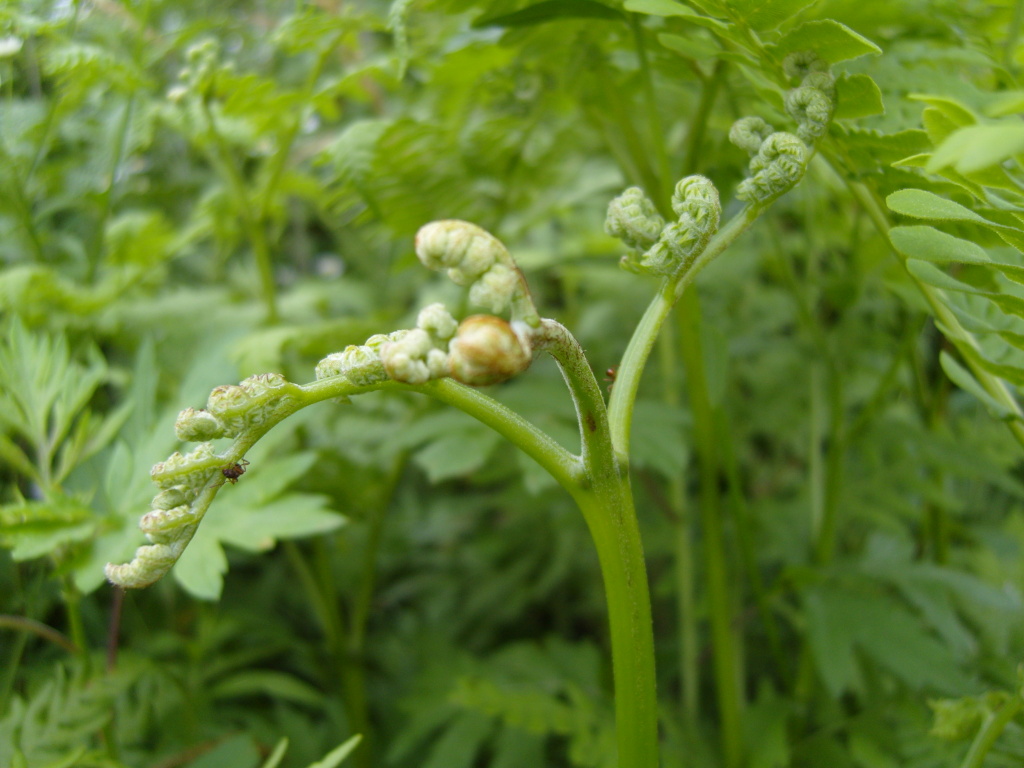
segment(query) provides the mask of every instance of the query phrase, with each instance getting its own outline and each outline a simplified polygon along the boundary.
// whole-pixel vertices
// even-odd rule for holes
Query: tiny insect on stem
[[[237,483],[239,478],[246,472],[246,468],[249,464],[248,460],[242,459],[241,461],[224,467],[219,470],[225,479],[213,487],[218,487],[226,482],[230,483],[233,485]]]

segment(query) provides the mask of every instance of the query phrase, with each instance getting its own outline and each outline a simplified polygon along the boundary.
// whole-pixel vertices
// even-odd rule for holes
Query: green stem
[[[807,470],[809,514],[811,535],[811,541],[819,542],[824,514],[824,462],[821,449],[823,429],[823,400],[821,380],[821,368],[818,361],[811,361],[808,379],[809,419],[807,451],[808,455]]]
[[[1024,0],[1016,0],[1014,7],[1012,19],[1010,23],[1007,35],[1007,39],[1004,44],[1003,56],[1004,66],[1011,75],[1015,75],[1017,68],[1014,59],[1014,54],[1020,34],[1022,23],[1024,23]]]
[[[15,214],[24,231],[36,263],[43,263],[46,259],[40,234],[36,226],[31,204],[27,194],[27,180],[20,179],[15,162],[9,153],[2,139],[0,139],[0,155],[7,169],[8,184],[13,193]]]
[[[602,93],[607,102],[608,110],[594,109],[589,112],[603,131],[610,148],[619,159],[620,165],[626,170],[631,182],[652,191],[660,189],[658,174],[649,166],[648,159],[650,154],[648,145],[642,138],[633,123],[632,117],[636,110],[634,106],[625,102],[622,95],[622,89],[612,87],[604,89]],[[595,57],[596,76],[605,83],[612,83],[614,76],[607,66],[602,54],[598,53]],[[609,112],[613,120],[607,120]]]
[[[843,461],[846,441],[843,431],[843,404],[842,381],[837,371],[830,367],[827,371],[829,417],[828,432],[829,440],[827,446],[815,445],[815,451],[825,451],[824,479],[820,524],[816,545],[817,562],[821,564],[830,563],[835,552],[838,523],[838,509],[841,492]]]
[[[699,692],[700,676],[697,621],[695,608],[694,569],[694,549],[691,520],[687,506],[683,467],[669,479],[667,495],[675,535],[674,544],[676,587],[678,613],[677,617],[681,708],[686,722],[691,728],[695,727],[699,714]],[[675,343],[673,325],[667,325],[659,337],[659,354],[664,391],[663,398],[670,407],[680,407],[679,384],[676,374]]]
[[[657,195],[660,204],[667,206],[672,194],[673,175],[665,145],[665,133],[663,128],[654,87],[653,78],[639,14],[631,13],[629,17],[642,78],[642,87],[646,113],[649,123],[649,140],[653,149],[657,166],[658,186],[650,191],[652,195]]]
[[[264,301],[267,311],[267,322],[272,324],[278,320],[276,297],[276,286],[274,282],[270,248],[264,222],[254,211],[242,175],[233,161],[230,149],[217,129],[214,116],[207,102],[202,100],[202,111],[207,124],[207,136],[216,148],[216,152],[210,152],[211,160],[226,180],[236,207],[241,217],[252,248],[259,276]]]
[[[766,589],[758,566],[756,537],[757,525],[743,492],[743,485],[739,463],[734,447],[733,431],[726,412],[720,410],[720,430],[723,468],[727,476],[729,491],[729,502],[734,520],[737,540],[744,567],[747,572],[759,616],[764,627],[777,678],[786,680],[788,666],[777,621],[769,601],[770,595]]]
[[[551,320],[542,320],[538,345],[551,353],[558,363],[572,395],[580,426],[585,479],[568,489],[584,516],[596,547],[601,567],[609,615],[615,696],[618,761],[623,768],[655,768],[658,764],[657,708],[653,628],[645,560],[627,469],[613,450],[605,405],[600,387],[579,344],[563,326]]]
[[[83,665],[83,671],[86,676],[91,675],[91,665],[88,645],[81,614],[81,595],[69,578],[64,578],[63,595],[72,642],[77,647],[79,658]]]
[[[367,538],[363,551],[363,560],[360,581],[352,609],[351,630],[349,645],[354,655],[361,656],[364,650],[366,631],[376,583],[377,563],[384,524],[391,501],[405,462],[405,455],[400,455],[393,463],[388,473],[385,493],[379,503],[372,507],[368,524]]]
[[[133,93],[125,104],[122,116],[114,136],[112,157],[107,182],[99,200],[100,210],[89,252],[88,265],[88,279],[90,283],[95,277],[101,262],[106,226],[112,207],[113,192],[127,148],[131,121],[135,106],[135,97]]]
[[[290,540],[283,542],[285,553],[298,578],[299,584],[302,588],[324,635],[326,645],[330,647],[338,647],[344,634],[343,620],[333,605],[324,598],[317,579],[298,545]]]
[[[698,167],[698,158],[707,128],[708,118],[711,112],[726,70],[724,61],[718,60],[715,65],[711,78],[704,82],[696,111],[691,119],[684,152],[683,171],[684,176],[694,174]]]
[[[702,269],[723,251],[753,223],[764,207],[748,206],[727,223],[712,239],[705,249],[684,274],[665,279],[638,324],[623,356],[608,407],[612,443],[619,460],[625,462],[629,454],[632,413],[642,373],[661,327],[675,304]]]
[[[618,764],[622,768],[656,768],[658,761],[657,709],[653,633],[647,577],[641,541],[628,477],[614,475],[593,476],[590,487],[577,489],[573,496],[585,518],[597,550],[603,578],[610,623],[615,699]]]
[[[727,768],[737,768],[741,762],[743,749],[741,684],[738,673],[738,651],[733,630],[733,602],[729,587],[728,560],[725,549],[721,500],[719,492],[720,458],[717,444],[716,421],[705,374],[704,357],[700,341],[701,314],[696,294],[685,294],[680,302],[680,348],[687,375],[688,390],[694,422],[693,427],[700,476],[699,513],[703,533],[705,568],[713,648],[713,661],[724,763]]]
[[[259,208],[259,219],[264,222],[268,219],[274,195],[295,141],[302,127],[305,113],[300,111],[279,142],[276,151],[269,160],[270,166],[266,176],[267,180],[261,194],[262,202]],[[305,103],[311,101],[316,83],[331,52],[335,50],[336,35],[320,52],[304,83],[302,92]]]
[[[33,634],[57,645],[73,654],[77,654],[80,649],[62,633],[38,621],[20,616],[0,615],[0,628],[16,630],[28,634]]]
[[[960,768],[982,768],[985,758],[998,737],[1020,711],[1024,705],[1024,701],[1019,693],[1007,700],[997,712],[988,714],[986,719],[975,738]]]

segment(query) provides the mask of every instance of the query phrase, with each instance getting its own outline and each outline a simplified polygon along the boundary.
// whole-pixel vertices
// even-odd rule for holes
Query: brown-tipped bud
[[[508,322],[495,316],[487,315],[475,315],[467,318],[460,324],[457,332],[449,347],[449,364],[452,377],[461,382],[473,386],[484,386],[502,382],[526,370],[532,360],[532,352],[528,341],[519,335]]]

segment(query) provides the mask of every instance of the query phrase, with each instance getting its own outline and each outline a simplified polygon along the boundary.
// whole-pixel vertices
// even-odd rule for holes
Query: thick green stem
[[[658,763],[657,705],[652,620],[645,562],[628,477],[615,475],[595,476],[590,487],[577,489],[573,496],[585,518],[598,552],[609,614],[614,682],[618,760],[619,768],[655,768]]]
[[[583,513],[598,552],[609,614],[615,695],[618,760],[621,768],[653,768],[658,765],[657,707],[653,629],[646,567],[627,469],[613,451],[606,409],[600,387],[578,342],[562,325],[550,320],[543,320],[538,339],[540,348],[548,350],[558,363],[572,395],[580,426],[585,477],[572,487],[566,486]]]

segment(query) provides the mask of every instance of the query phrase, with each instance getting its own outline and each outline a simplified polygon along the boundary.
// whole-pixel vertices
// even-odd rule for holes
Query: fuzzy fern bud
[[[119,565],[108,564],[105,569],[106,576],[113,583],[130,589],[147,586],[165,575],[177,560],[192,537],[213,496],[214,480],[222,474],[224,478],[236,478],[242,471],[234,459],[217,454],[210,442],[202,442],[187,454],[177,452],[152,467],[151,477],[160,489],[153,499],[150,511],[141,518],[140,527],[152,544],[138,548],[131,562]],[[279,374],[271,373],[250,377],[239,384],[217,387],[211,392],[205,411],[189,408],[180,413],[175,426],[178,437],[183,440],[210,440],[222,437],[237,437],[252,431],[265,431],[291,411],[299,389]],[[237,474],[228,474],[233,467]]]
[[[828,62],[824,60],[813,50],[803,50],[789,53],[784,59],[782,65],[786,76],[792,80],[801,81],[809,75],[818,72],[827,72],[829,68]]]
[[[491,315],[475,315],[464,319],[449,347],[448,361],[452,377],[465,384],[473,386],[483,386],[500,383],[526,370],[532,361],[532,351],[529,339],[529,327],[522,323],[509,323],[502,319]]]
[[[624,257],[620,265],[631,271],[660,275],[670,275],[688,267],[704,249],[717,229],[722,211],[717,190],[708,178],[701,176],[688,176],[677,183],[672,200],[673,211],[679,216],[677,221],[661,227],[656,240],[641,254],[634,253]],[[617,205],[614,200],[610,207],[607,222],[621,223],[624,219],[616,218],[619,212],[626,210],[625,205]],[[618,200],[625,198],[627,202],[652,205],[644,196],[642,200],[628,190]],[[653,217],[646,217],[645,222],[654,223]]]
[[[470,287],[470,301],[498,313],[510,307],[513,319],[525,322],[532,327],[539,325],[540,319],[534,306],[525,280],[505,246],[498,239],[482,228],[468,222],[457,220],[443,220],[427,224],[418,231],[415,242],[416,254],[423,265],[433,270],[445,269],[450,279],[457,284]]]
[[[204,442],[187,454],[176,452],[163,462],[159,462],[152,467],[151,474],[152,479],[163,491],[173,489],[179,492],[193,495],[209,481],[223,462],[216,455],[210,442]]]
[[[805,143],[795,135],[784,132],[775,132],[762,143],[757,155],[750,161],[750,169],[753,174],[739,185],[736,197],[750,203],[765,204],[775,199],[793,187],[804,174],[808,153]]]
[[[605,223],[605,233],[623,241],[628,247],[641,251],[651,248],[658,240],[666,222],[656,209],[653,202],[637,187],[630,187],[609,203]]]
[[[393,341],[398,341],[410,331],[401,330],[388,334],[374,334],[362,345],[350,345],[342,352],[330,354],[318,363],[315,370],[317,380],[339,376],[344,376],[355,385],[368,386],[387,380],[388,376],[380,356],[380,351],[383,345]]]
[[[173,544],[157,544],[141,546],[136,551],[135,556],[130,563],[118,565],[108,563],[105,567],[105,575],[110,582],[125,588],[141,588],[151,585],[167,573],[180,556],[189,539],[182,539]]]
[[[808,144],[812,144],[827,131],[834,109],[834,100],[823,91],[815,87],[805,85],[791,90],[786,94],[785,101],[786,110],[798,124],[797,135]]]
[[[729,133],[729,141],[752,156],[756,155],[765,139],[774,132],[774,128],[759,117],[751,116],[739,119],[732,126]]]
[[[456,332],[457,322],[442,304],[436,303],[421,309],[417,319],[417,327],[397,339],[384,344],[380,347],[380,358],[388,377],[409,384],[420,384],[449,375],[448,356],[448,342]]]
[[[434,348],[429,335],[425,330],[415,329],[406,334],[401,340],[387,344],[382,348],[381,359],[388,375],[391,379],[410,384],[421,384],[431,380],[431,368],[427,361],[431,351],[439,351]]]
[[[248,428],[260,426],[273,416],[277,409],[291,397],[294,386],[281,375],[272,372],[251,377],[236,385],[226,385],[217,387],[212,391],[208,401],[206,411],[217,419],[223,426],[222,436],[235,437]]]
[[[175,424],[175,432],[178,440],[190,442],[212,440],[225,436],[225,425],[213,414],[204,410],[196,410],[192,408],[187,408],[180,413]]]

